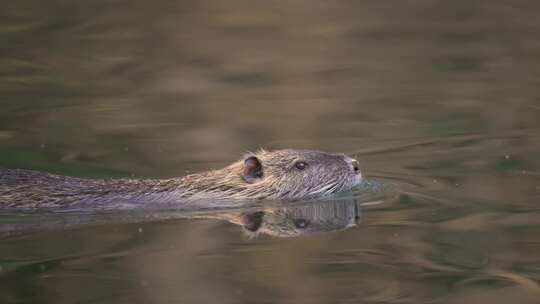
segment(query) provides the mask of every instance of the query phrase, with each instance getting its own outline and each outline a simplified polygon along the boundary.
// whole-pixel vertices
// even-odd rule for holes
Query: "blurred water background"
[[[379,203],[363,206],[358,225],[347,230],[285,238],[262,234],[257,238],[247,237],[238,226],[220,218],[162,220],[142,223],[116,222],[73,229],[56,229],[0,239],[0,303],[509,303],[538,303],[540,296],[540,38],[539,2],[533,1],[260,1],[135,1],[113,0],[75,1],[60,0],[38,1],[3,1],[0,13],[0,167],[33,169],[83,177],[168,177],[224,166],[251,149],[303,148],[342,152],[356,156],[367,179],[391,186],[392,192]],[[0,217],[2,226],[15,219],[13,215]]]

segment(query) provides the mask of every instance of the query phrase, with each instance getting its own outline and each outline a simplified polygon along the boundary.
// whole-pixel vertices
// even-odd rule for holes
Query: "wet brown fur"
[[[272,151],[261,150],[255,153],[249,153],[242,159],[222,169],[209,171],[178,178],[158,180],[152,179],[86,179],[62,176],[27,170],[0,170],[0,207],[31,208],[63,207],[75,205],[115,208],[120,208],[123,204],[162,202],[174,202],[194,200],[237,199],[274,199],[295,200],[305,198],[324,196],[348,189],[359,183],[361,177],[359,172],[354,172],[351,166],[351,159],[342,154],[331,154],[317,151],[288,149]],[[249,157],[256,157],[262,168],[262,176],[246,177],[245,160]],[[305,161],[309,166],[301,171],[294,168],[296,161]]]

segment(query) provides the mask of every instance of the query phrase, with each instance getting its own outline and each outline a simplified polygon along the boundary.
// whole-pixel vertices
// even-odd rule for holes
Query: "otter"
[[[240,160],[224,168],[170,179],[89,179],[63,176],[29,170],[15,169],[5,169],[0,171],[0,209],[8,208],[31,209],[49,209],[53,208],[66,209],[126,209],[164,204],[174,205],[180,202],[238,200],[299,200],[325,197],[352,188],[361,182],[362,177],[357,160],[342,154],[334,154],[309,150],[284,149],[272,151],[261,150],[255,153],[248,153]]]

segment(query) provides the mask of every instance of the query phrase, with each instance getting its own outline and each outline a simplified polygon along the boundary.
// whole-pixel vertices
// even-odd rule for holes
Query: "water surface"
[[[283,237],[262,232],[254,238],[230,218],[220,218],[212,212],[194,216],[131,221],[124,216],[67,227],[71,218],[0,214],[0,225],[52,223],[58,227],[0,239],[0,303],[437,303],[537,303],[540,295],[540,115],[539,4],[523,1],[359,1],[233,2],[135,1],[49,1],[42,3],[24,0],[3,3],[0,18],[0,167],[33,169],[83,177],[169,177],[224,166],[252,149],[304,148],[348,153],[358,159],[366,179],[391,187],[375,204],[367,204],[359,192],[351,193],[341,209],[348,220],[352,204],[360,206],[362,216],[345,229]],[[297,211],[304,216],[316,214],[304,206]]]

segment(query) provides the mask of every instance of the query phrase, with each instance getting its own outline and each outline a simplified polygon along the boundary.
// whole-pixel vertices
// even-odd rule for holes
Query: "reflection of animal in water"
[[[316,233],[348,229],[356,225],[356,221],[360,216],[360,210],[357,204],[354,200],[344,200],[340,201],[329,201],[299,205],[291,204],[286,207],[273,208],[244,212],[240,211],[228,212],[222,212],[218,214],[200,215],[197,217],[204,218],[208,218],[223,219],[235,224],[242,226],[249,236],[253,237],[259,234],[266,234],[278,237],[293,237]]]
[[[249,237],[255,237],[262,233],[278,237],[293,237],[317,233],[347,229],[355,226],[356,221],[360,216],[360,208],[355,199],[334,200],[304,203],[288,203],[284,206],[250,207],[227,209],[212,209],[195,211],[177,210],[126,210],[112,212],[62,213],[51,212],[41,213],[34,212],[26,213],[22,216],[14,217],[12,213],[0,214],[0,237],[7,236],[13,236],[50,230],[79,228],[112,223],[137,223],[177,219],[215,219],[227,221],[242,227]]]
[[[141,205],[173,204],[184,201],[204,200],[208,201],[264,199],[293,200],[322,197],[352,188],[360,183],[361,177],[357,161],[342,154],[332,154],[316,151],[287,149],[268,152],[263,150],[246,155],[243,159],[222,169],[195,174],[179,178],[156,180],[114,179],[108,180],[86,179],[61,176],[26,170],[0,170],[0,208],[50,208],[123,209],[136,208]]]

